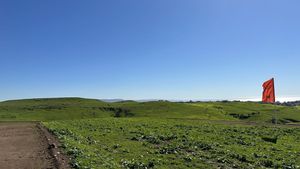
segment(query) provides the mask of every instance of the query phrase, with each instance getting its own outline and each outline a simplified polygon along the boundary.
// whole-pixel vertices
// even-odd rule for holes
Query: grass
[[[225,125],[186,119],[167,119],[145,118],[104,118],[100,119],[76,120],[49,122],[43,123],[61,140],[66,151],[73,159],[72,164],[74,168],[122,168],[135,169],[158,168],[248,168],[299,168],[300,162],[300,128],[292,128],[268,126],[257,126]]]
[[[154,102],[144,102],[140,103],[136,102],[130,102],[116,103],[113,105],[126,109],[130,110],[134,115],[134,117],[140,117],[163,118],[177,118],[200,119],[221,120],[219,119],[226,120],[234,120],[236,119],[232,117],[227,115],[213,107],[208,103],[198,104],[198,106],[195,106],[191,104],[185,103],[181,103],[162,101],[156,101]]]
[[[271,122],[273,117],[277,118],[279,123],[299,122],[300,120],[300,109],[296,107],[279,106],[279,105],[264,104],[252,102],[224,102],[226,103],[218,102],[211,102],[210,105],[218,109],[227,115],[230,115],[241,120],[247,121],[264,122]],[[196,105],[200,105],[204,103],[198,103],[200,104],[194,104]]]
[[[132,101],[113,103],[106,103],[98,100],[77,98],[60,98],[56,99],[34,99],[0,102],[0,121],[42,121],[65,120],[86,119],[95,118],[120,117],[145,118],[143,117],[160,118],[192,119],[215,120],[240,121],[252,121],[260,123],[268,123],[272,122],[273,117],[276,117],[279,123],[300,122],[300,111],[299,107],[291,107],[274,105],[249,102],[210,102],[188,103],[177,103],[164,101],[146,102],[136,102]]]
[[[300,123],[300,107],[291,107],[250,102],[212,102],[178,103],[165,101],[145,102],[139,102],[129,101],[113,103],[108,103],[93,99],[71,98],[58,98],[56,99],[31,99],[0,102],[0,121],[41,121],[63,143],[63,147],[67,154],[72,157],[72,167],[81,169],[116,168],[141,169],[158,168],[176,168],[180,169],[189,168],[270,168],[300,169],[300,128],[283,125],[277,126],[272,125],[276,118],[277,122],[282,124],[291,123]],[[245,123],[253,125],[240,125]]]
[[[74,119],[91,118],[110,117],[111,113],[99,108],[104,107],[110,107],[107,103],[96,100],[91,99],[71,98],[59,98],[55,99],[34,99],[20,100],[1,102],[0,105],[0,120],[3,121],[48,121],[57,120]]]

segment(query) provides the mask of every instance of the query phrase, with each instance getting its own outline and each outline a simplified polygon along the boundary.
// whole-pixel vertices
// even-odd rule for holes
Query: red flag
[[[263,83],[263,93],[262,102],[267,103],[274,103],[275,101],[275,91],[274,82],[274,78],[271,79]]]

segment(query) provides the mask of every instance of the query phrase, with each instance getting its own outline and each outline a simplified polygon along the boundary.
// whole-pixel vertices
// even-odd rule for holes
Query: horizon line
[[[157,101],[161,100],[173,102],[187,102],[192,101],[197,102],[207,102],[226,101],[234,101],[249,102],[247,101],[254,102],[259,102],[263,100],[260,98],[254,97],[250,98],[246,98],[226,99],[182,99],[133,99],[123,98],[125,99],[117,98],[110,99],[96,98],[82,97],[74,96],[75,97],[70,96],[62,97],[64,96],[61,97],[41,97],[25,98],[5,99],[0,99],[0,102],[8,101],[21,100],[40,99],[54,99],[69,98],[73,98],[92,99],[99,100],[107,102],[129,101],[145,102],[152,101]],[[300,97],[296,96],[291,96],[293,97],[278,97],[276,98],[276,102],[289,102],[300,101]]]

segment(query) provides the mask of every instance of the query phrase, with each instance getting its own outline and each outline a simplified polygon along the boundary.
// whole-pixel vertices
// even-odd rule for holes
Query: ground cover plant
[[[300,162],[300,128],[298,127],[300,119],[300,106],[271,105],[254,102],[179,102],[159,101],[145,102],[125,101],[113,103],[109,103],[93,99],[71,98],[58,98],[56,99],[31,99],[0,102],[0,121],[42,121],[47,128],[60,139],[67,154],[72,157],[72,167],[77,168],[143,168],[263,168],[299,168]],[[283,124],[293,124],[293,127]],[[271,123],[281,124],[275,126]]]
[[[250,125],[219,124],[197,120],[186,119],[130,118],[103,118],[99,119],[72,120],[46,122],[42,123],[54,134],[61,140],[66,151],[72,158],[72,166],[75,168],[127,168],[131,169],[140,168],[146,169],[147,168],[299,168],[300,164],[300,128],[293,127]]]
[[[157,118],[180,119],[192,119],[213,120],[255,122],[258,123],[274,123],[275,117],[277,122],[282,124],[289,123],[300,123],[300,111],[299,107],[293,106],[285,106],[265,104],[253,102],[194,102],[189,103],[177,102],[160,101],[144,102],[126,101],[114,103],[108,103],[98,100],[93,99],[71,98],[55,98],[53,99],[34,99],[20,100],[0,102],[0,121],[44,121],[82,119],[116,117],[127,117],[138,118],[142,117]]]
[[[55,120],[72,119],[95,118],[106,117],[110,117],[112,113],[109,111],[102,108],[110,107],[108,103],[102,102],[98,100],[91,99],[71,98],[55,98],[53,99],[36,99],[16,100],[1,102],[0,105],[0,120],[3,121],[48,121]]]

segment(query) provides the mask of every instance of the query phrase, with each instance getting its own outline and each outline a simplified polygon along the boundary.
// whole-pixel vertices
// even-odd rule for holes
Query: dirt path
[[[25,123],[15,122],[13,123],[0,123],[0,168],[7,169],[53,169],[60,168],[56,160],[49,149],[49,143],[47,138],[43,131],[37,123]]]

